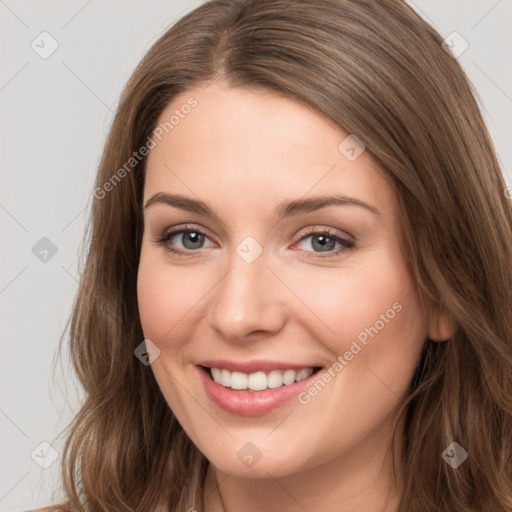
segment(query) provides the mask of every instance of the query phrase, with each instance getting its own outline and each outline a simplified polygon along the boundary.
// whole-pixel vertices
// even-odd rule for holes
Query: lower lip
[[[293,399],[317,377],[317,371],[304,380],[288,385],[284,385],[278,388],[269,389],[258,391],[235,390],[222,386],[211,379],[206,370],[197,367],[201,378],[204,384],[206,392],[212,401],[227,412],[243,416],[259,416],[270,412],[278,408]]]

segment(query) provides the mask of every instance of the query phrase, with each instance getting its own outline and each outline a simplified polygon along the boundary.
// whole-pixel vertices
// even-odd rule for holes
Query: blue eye
[[[167,232],[157,239],[156,242],[162,244],[166,249],[175,254],[180,255],[189,255],[189,251],[194,253],[196,249],[202,249],[204,243],[207,238],[206,234],[201,230],[194,227],[188,227]],[[174,249],[173,239],[176,239],[181,242],[183,248]]]
[[[313,251],[305,251],[313,254],[307,257],[318,258],[326,258],[335,256],[343,252],[354,248],[356,244],[352,241],[341,237],[329,229],[319,230],[315,228],[312,228],[307,235],[302,237],[298,242],[303,242],[304,240],[311,239],[308,245],[313,249]],[[338,244],[338,248],[335,250],[336,244]]]
[[[166,250],[177,256],[196,256],[200,249],[211,247],[211,244],[207,246],[204,245],[209,238],[204,231],[194,226],[185,226],[180,228],[165,232],[154,241],[159,244],[164,246]],[[308,258],[331,258],[336,256],[345,251],[355,248],[355,242],[341,237],[329,228],[320,229],[316,228],[311,228],[306,235],[301,237],[298,242],[300,244],[306,240],[311,239],[308,245],[312,250],[305,249],[303,245],[302,251],[306,253]],[[180,242],[182,247],[175,248]]]

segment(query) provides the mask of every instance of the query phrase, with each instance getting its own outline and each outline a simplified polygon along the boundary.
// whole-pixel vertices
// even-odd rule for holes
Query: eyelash
[[[341,247],[324,255],[321,253],[313,253],[310,251],[303,251],[309,254],[307,257],[314,259],[323,259],[335,257],[342,252],[354,249],[356,244],[353,241],[343,238],[338,235],[330,228],[319,229],[315,228],[309,228],[305,234],[297,241],[300,242],[312,235],[323,235],[328,237],[341,244]],[[153,241],[162,246],[168,251],[174,255],[182,257],[192,256],[194,252],[199,252],[200,249],[183,251],[172,248],[168,243],[173,237],[179,234],[193,232],[207,237],[207,234],[202,230],[192,225],[188,225],[166,232]]]

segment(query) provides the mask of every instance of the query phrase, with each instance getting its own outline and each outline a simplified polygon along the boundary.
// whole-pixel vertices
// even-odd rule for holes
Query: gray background
[[[57,485],[60,457],[45,470],[39,466],[51,462],[51,450],[41,448],[40,442],[49,442],[59,455],[63,440],[60,431],[67,424],[81,396],[66,358],[52,377],[52,365],[55,351],[77,289],[78,253],[92,196],[93,182],[103,143],[123,86],[143,54],[167,27],[202,1],[171,0],[150,2],[101,0],[56,2],[0,0],[1,73],[0,77],[2,186],[0,194],[0,219],[2,227],[0,292],[2,336],[0,429],[0,511],[20,511],[48,504]],[[459,59],[480,95],[485,116],[499,154],[508,183],[512,184],[512,38],[509,29],[512,18],[512,0],[416,0],[408,2],[445,37],[456,30],[470,45]],[[50,41],[37,36],[46,30],[58,44],[57,50],[45,60],[31,48],[32,40],[43,50],[50,48]],[[57,249],[56,254],[40,252],[46,247],[42,237],[47,237]],[[32,248],[39,243],[42,247],[35,255]]]

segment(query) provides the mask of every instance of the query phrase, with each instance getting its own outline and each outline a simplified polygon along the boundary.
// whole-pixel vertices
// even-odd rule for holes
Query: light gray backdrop
[[[62,439],[58,434],[68,420],[81,397],[66,359],[62,368],[57,367],[56,380],[51,379],[52,360],[76,291],[79,264],[78,251],[92,196],[93,180],[108,127],[112,119],[121,90],[140,58],[163,31],[183,14],[200,4],[201,0],[134,1],[94,0],[43,1],[0,0],[1,73],[0,77],[2,185],[0,199],[0,219],[2,228],[0,289],[2,338],[1,366],[0,449],[0,510],[17,512],[48,504],[57,485]],[[512,18],[512,0],[415,0],[408,2],[447,39],[481,96],[487,122],[496,144],[509,185],[512,181],[512,36],[509,29]]]

